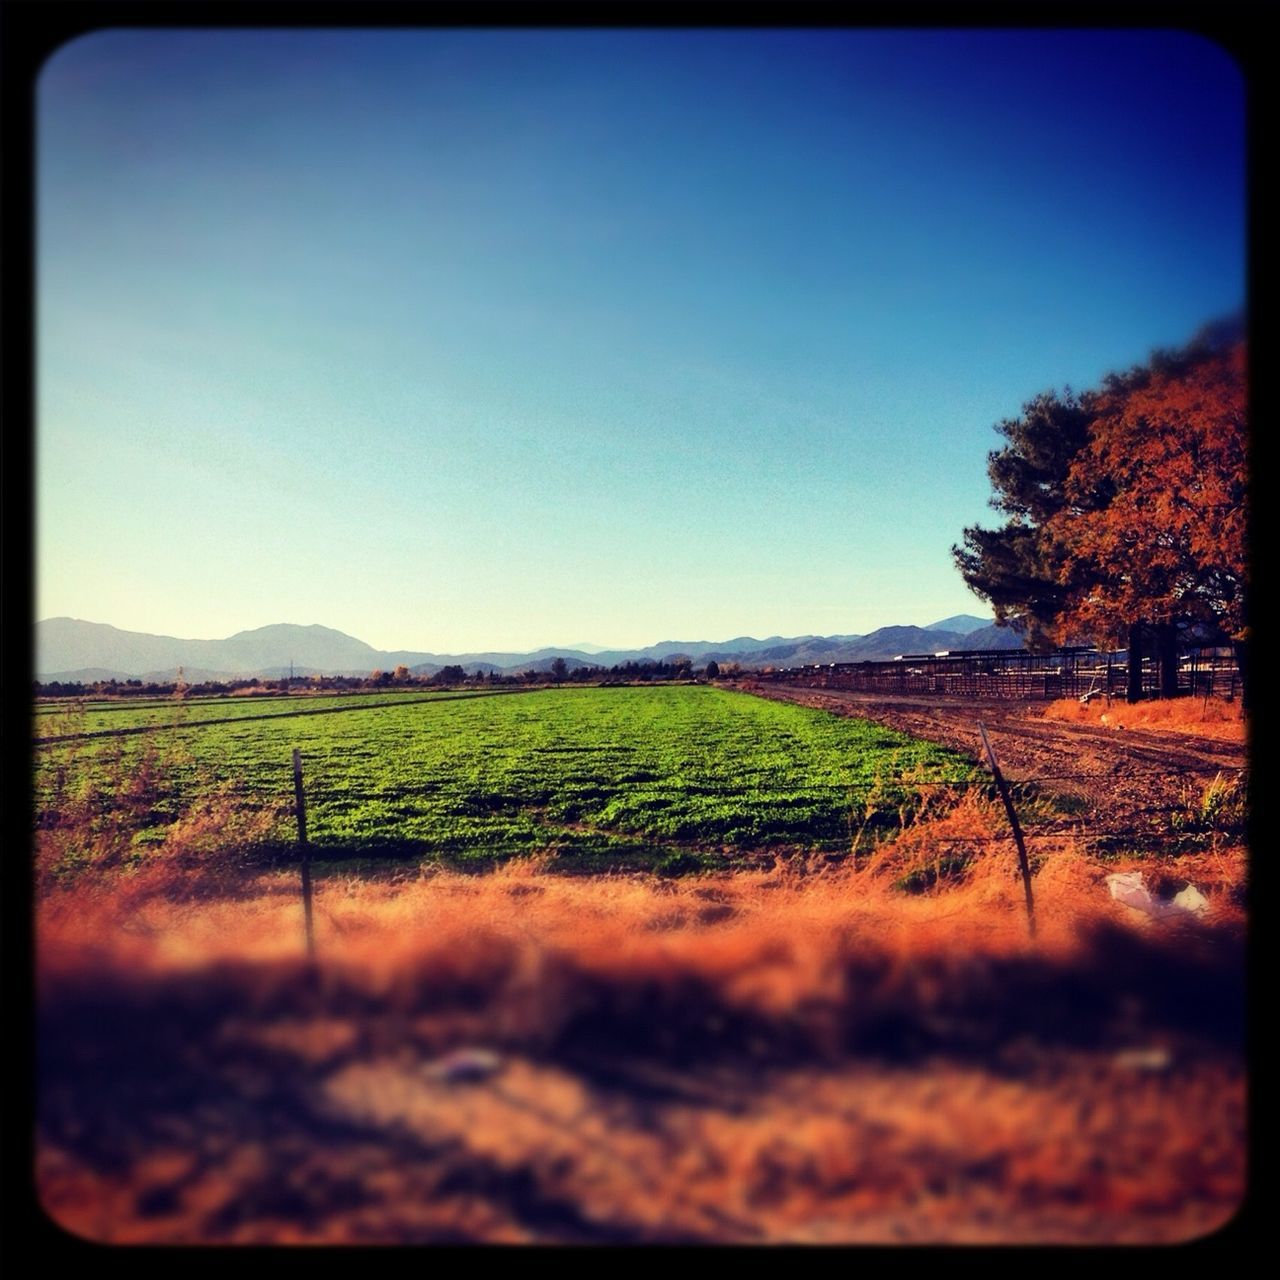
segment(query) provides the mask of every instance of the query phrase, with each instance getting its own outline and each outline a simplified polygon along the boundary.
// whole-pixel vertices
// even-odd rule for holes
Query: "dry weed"
[[[1152,700],[1129,704],[1119,699],[1096,698],[1085,704],[1076,699],[1061,699],[1048,704],[1042,712],[1045,719],[1093,725],[1118,731],[1132,729],[1173,732],[1231,742],[1246,741],[1247,723],[1239,703],[1217,698],[1187,697],[1178,699]]]
[[[993,806],[975,793],[883,846],[860,866],[797,859],[760,870],[682,878],[556,875],[551,856],[514,861],[485,876],[428,871],[395,881],[326,877],[316,890],[317,968],[305,963],[297,873],[245,873],[234,897],[206,879],[198,893],[146,892],[147,878],[175,875],[160,866],[54,882],[37,904],[42,1066],[40,1193],[54,1218],[94,1240],[162,1242],[752,1241],[1181,1239],[1225,1219],[1243,1188],[1243,1080],[1235,1058],[1240,1029],[1239,914],[1220,916],[1192,933],[1142,925],[1108,897],[1104,867],[1067,836],[1037,860],[1038,940],[1028,942],[1013,853]],[[452,1050],[480,1044],[499,1052],[492,1084],[450,1085],[426,1068]],[[1185,1044],[1186,1065],[1167,1077],[1115,1065],[1116,1051],[1155,1043],[1154,1057]],[[1196,866],[1224,888],[1241,880],[1244,855],[1216,849]],[[964,848],[965,866],[913,893],[899,882]],[[210,836],[208,818],[193,813],[184,827],[196,866]]]

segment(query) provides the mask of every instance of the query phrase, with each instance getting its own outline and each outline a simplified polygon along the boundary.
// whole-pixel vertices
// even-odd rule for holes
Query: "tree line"
[[[1128,698],[1141,698],[1141,655],[1150,652],[1157,658],[1161,697],[1178,693],[1178,650],[1188,644],[1232,644],[1244,689],[1248,690],[1248,530],[1247,344],[1239,321],[1207,327],[1182,349],[1157,351],[1144,365],[1106,376],[1100,388],[1085,392],[1045,393],[1024,404],[1020,415],[996,425],[1006,444],[987,455],[993,507],[1008,518],[999,528],[968,527],[952,554],[968,586],[993,605],[997,620],[1020,629],[1031,648],[1084,643],[1129,650]]]
[[[667,661],[630,661],[612,666],[582,665],[570,668],[563,658],[556,658],[549,671],[530,670],[508,673],[478,669],[469,674],[460,664],[449,664],[433,674],[412,673],[405,665],[390,671],[374,670],[367,676],[309,675],[287,678],[192,682],[127,680],[69,681],[32,681],[35,696],[76,698],[129,696],[182,698],[233,694],[262,696],[305,691],[353,691],[411,687],[514,687],[552,683],[621,683],[738,677],[742,672],[737,662],[723,669],[714,660],[697,670],[688,657]]]

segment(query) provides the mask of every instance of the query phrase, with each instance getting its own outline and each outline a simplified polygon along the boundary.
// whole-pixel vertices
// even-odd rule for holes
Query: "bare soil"
[[[1041,826],[1045,830],[1084,826],[1085,834],[1137,838],[1168,835],[1169,816],[1196,798],[1220,774],[1229,780],[1247,769],[1246,745],[1148,729],[1104,728],[1045,719],[1042,706],[1010,701],[950,700],[830,690],[762,683],[751,690],[759,695],[870,720],[954,748],[985,764],[978,725],[984,725],[1004,775],[1011,781],[1033,783],[1047,794],[1071,798],[1071,813]],[[1115,721],[1124,725],[1124,704],[1114,703]]]

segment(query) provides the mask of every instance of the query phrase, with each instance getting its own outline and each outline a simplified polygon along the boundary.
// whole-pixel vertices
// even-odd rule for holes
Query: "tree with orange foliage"
[[[1118,639],[1136,624],[1152,628],[1161,660],[1161,693],[1176,694],[1178,628],[1193,624],[1230,636],[1243,660],[1247,577],[1246,549],[1248,461],[1245,344],[1241,339],[1223,347],[1203,342],[1178,353],[1157,355],[1148,365],[1108,380],[1097,402],[1087,441],[1070,463],[1064,488],[1066,505],[1046,521],[1045,534],[1060,551],[1059,580],[1068,585],[1058,620],[1059,631]]]
[[[1045,394],[1024,406],[1021,417],[998,425],[1007,445],[988,456],[995,506],[1010,517],[1002,529],[969,528],[953,554],[969,588],[993,602],[998,621],[1016,623],[1032,644],[1077,642],[1086,637],[1128,646],[1130,698],[1141,697],[1141,653],[1146,636],[1155,636],[1163,695],[1176,693],[1179,634],[1189,627],[1232,639],[1244,678],[1247,589],[1246,541],[1247,507],[1246,346],[1237,321],[1206,328],[1182,351],[1156,353],[1145,366],[1106,379],[1101,389],[1078,396]]]

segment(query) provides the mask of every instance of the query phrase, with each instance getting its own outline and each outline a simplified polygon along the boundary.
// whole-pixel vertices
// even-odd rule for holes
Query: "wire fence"
[[[1181,801],[1125,805],[1123,823],[1099,825],[1096,799],[1045,786],[1061,782],[1108,783],[1116,780],[1113,771],[1054,773],[1012,777],[1007,780],[1023,831],[991,834],[985,838],[998,842],[1071,840],[1084,845],[1189,851],[1217,840],[1242,841],[1246,835],[1248,770],[1228,768],[1219,769],[1212,780],[1185,785]],[[943,789],[961,794],[974,790],[993,799],[999,798],[997,777],[987,774],[961,779],[897,778],[898,786],[919,792]],[[940,844],[973,844],[973,835],[952,836],[931,831],[930,841]],[[1205,779],[1205,771],[1183,767],[1170,770],[1198,780]],[[1078,810],[1060,808],[1064,800],[1083,804]]]
[[[393,699],[384,698],[363,703],[346,703],[340,706],[309,705],[290,710],[279,709],[227,716],[184,717],[180,711],[175,719],[148,724],[33,736],[33,746],[40,747],[81,740],[132,736],[227,724],[242,724],[260,721],[368,711],[415,704],[436,704],[450,701],[512,695],[526,691],[522,689],[502,690],[468,691],[440,694],[436,693]]]

